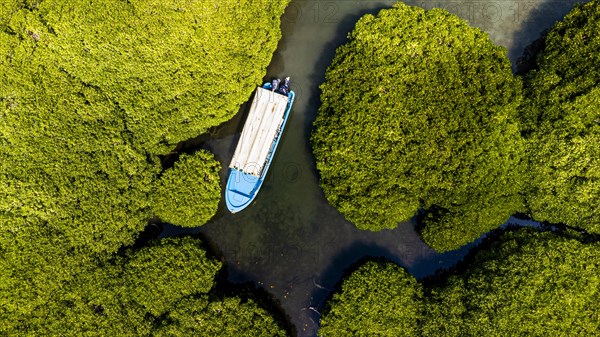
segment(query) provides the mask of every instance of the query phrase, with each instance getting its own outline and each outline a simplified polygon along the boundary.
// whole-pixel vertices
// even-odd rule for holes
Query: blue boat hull
[[[234,168],[230,168],[225,193],[225,199],[227,207],[231,213],[237,213],[250,205],[255,198],[264,181],[285,127],[295,96],[294,92],[290,91],[288,95],[289,99],[288,104],[284,113],[284,117],[281,128],[273,143],[260,177],[248,174]],[[268,89],[272,88],[270,83],[265,83],[262,88]]]

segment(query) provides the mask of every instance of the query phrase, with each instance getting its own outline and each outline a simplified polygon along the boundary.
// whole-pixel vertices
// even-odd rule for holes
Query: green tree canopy
[[[7,0],[0,2],[0,30],[5,30],[13,14],[18,11],[19,8],[23,5],[23,1],[19,0]]]
[[[204,1],[154,0],[104,0],[100,2],[49,0],[43,0],[39,11],[46,25],[52,27],[52,41],[48,46],[61,70],[89,86],[97,87],[119,106],[135,147],[157,154],[168,153],[178,142],[204,133],[209,127],[220,124],[233,116],[242,102],[246,101],[264,75],[281,34],[276,26],[288,0],[269,1],[235,0],[220,1],[218,5]],[[106,13],[111,13],[111,19],[107,20]]]
[[[600,233],[600,149],[600,46],[600,2],[592,1],[584,5],[577,6],[560,22],[553,27],[546,38],[546,46],[538,59],[538,69],[525,76],[525,87],[526,99],[521,114],[528,146],[529,169],[531,185],[527,192],[527,202],[530,213],[536,220],[567,224],[583,228],[591,232]]]
[[[211,154],[205,151],[200,151],[190,155],[182,155],[173,168],[166,170],[158,181],[158,185],[155,189],[152,196],[152,209],[154,214],[166,222],[186,227],[193,227],[207,222],[216,212],[220,198],[220,192],[219,173],[220,165]]]
[[[423,332],[425,336],[563,336],[571,335],[586,336],[596,334],[600,326],[600,316],[596,307],[600,300],[600,244],[584,244],[574,239],[561,237],[549,232],[538,232],[532,229],[524,229],[517,232],[506,233],[489,248],[476,254],[469,268],[465,273],[451,277],[445,285],[432,290]]]
[[[181,337],[192,336],[213,337],[220,336],[224,337],[235,336],[270,337],[283,337],[287,335],[285,330],[279,325],[270,314],[251,300],[242,300],[238,297],[228,297],[220,299],[205,295],[198,297],[185,299],[179,302],[169,313],[165,324],[157,330],[156,336],[168,336]]]
[[[23,2],[5,3],[2,12],[11,13],[9,22],[0,33],[0,157],[0,178],[7,188],[2,190],[0,210],[10,218],[23,217],[36,226],[46,223],[63,231],[70,244],[99,252],[114,251],[123,243],[129,243],[151,215],[147,197],[160,170],[156,155],[168,153],[177,142],[199,134],[231,117],[261,79],[280,35],[275,27],[287,1],[258,2],[241,7],[239,2],[225,1],[218,7],[203,2],[155,1],[62,1],[46,0],[31,4]],[[215,169],[212,160],[198,169],[208,171]],[[223,87],[222,78],[228,79],[230,85]],[[107,20],[106,13],[114,14]]]
[[[128,295],[154,316],[158,316],[162,314],[176,302],[183,298],[196,293],[208,293],[214,285],[213,279],[221,266],[219,262],[207,258],[205,250],[199,246],[199,241],[188,238],[161,240],[155,245],[143,248],[133,254],[124,265],[124,279],[128,288]]]
[[[441,9],[429,10],[398,4],[391,9],[383,10],[377,16],[367,15],[359,20],[347,44],[339,48],[322,85],[321,105],[312,136],[313,149],[321,176],[321,184],[330,203],[360,229],[377,230],[396,227],[399,221],[410,219],[420,208],[429,211],[422,234],[425,241],[437,250],[449,250],[469,242],[502,223],[523,204],[518,195],[521,186],[520,165],[523,147],[517,124],[513,121],[521,98],[521,82],[513,77],[505,49],[494,45],[485,33]]]
[[[212,288],[215,276],[222,265],[214,259],[207,257],[200,241],[192,238],[169,238],[151,243],[149,246],[136,250],[130,249],[108,261],[98,265],[90,266],[85,272],[79,273],[54,292],[50,301],[40,304],[38,308],[25,317],[9,317],[3,320],[1,332],[8,335],[80,336],[84,335],[107,336],[149,336],[158,317],[169,310],[171,306],[190,295],[208,293]]]
[[[288,1],[220,1],[218,6],[201,1],[103,1],[13,0],[0,3],[0,187],[0,321],[6,322],[6,329],[27,329],[31,317],[39,317],[55,299],[58,290],[108,260],[121,246],[131,244],[153,215],[150,200],[161,171],[159,156],[169,153],[177,142],[199,134],[231,117],[260,82],[280,36],[279,19]],[[211,205],[198,205],[207,219],[220,192],[214,188],[216,180],[204,181],[204,200]],[[196,161],[198,172],[215,172],[215,160]],[[205,193],[215,193],[211,200]]]
[[[222,265],[216,260],[208,257],[199,240],[187,237],[162,239],[138,250],[130,249],[110,261],[79,274],[63,287],[56,289],[51,301],[42,305],[31,315],[4,321],[0,328],[0,334],[6,335],[57,336],[154,336],[158,335],[255,336],[285,336],[285,331],[268,311],[251,300],[238,297],[225,298],[213,289],[215,275]]]
[[[321,322],[320,336],[515,336],[594,336],[600,328],[600,315],[596,307],[600,300],[600,243],[585,243],[549,232],[540,232],[534,229],[522,229],[504,233],[485,248],[477,251],[460,270],[438,276],[438,281],[423,288],[414,278],[401,268],[390,262],[384,264],[371,262],[360,267],[343,281],[341,287],[327,303]]]
[[[320,323],[319,336],[338,336],[342,337],[351,336],[386,336],[390,337],[405,336],[414,336],[418,334],[418,323],[422,314],[422,288],[413,277],[400,267],[391,262],[369,261],[361,266],[344,280],[339,291],[329,300]]]

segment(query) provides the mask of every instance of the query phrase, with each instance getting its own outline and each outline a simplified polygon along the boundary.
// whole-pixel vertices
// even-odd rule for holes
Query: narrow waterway
[[[167,236],[184,233],[200,233],[209,240],[227,262],[228,273],[230,282],[252,282],[275,297],[296,329],[298,336],[316,336],[320,309],[324,301],[346,268],[363,256],[384,256],[407,268],[416,277],[426,276],[461,259],[470,247],[439,255],[421,242],[411,222],[400,223],[396,229],[374,233],[358,230],[328,204],[318,184],[318,176],[309,143],[310,129],[320,103],[318,86],[323,82],[325,71],[332,59],[336,48],[345,42],[357,19],[367,13],[375,13],[392,5],[395,1],[325,1],[293,0],[282,19],[283,37],[268,69],[267,81],[274,77],[291,76],[297,97],[281,143],[266,181],[255,202],[243,212],[233,215],[228,213],[223,201],[215,218],[205,226],[189,229],[166,226],[161,236]],[[549,27],[572,8],[572,2],[524,1],[415,1],[407,3],[427,8],[438,7],[447,9],[487,32],[495,43],[506,47],[514,65],[526,46],[539,37],[540,32]],[[198,146],[211,150],[226,168],[232,156],[247,109],[243,105],[237,116],[217,129],[213,134],[181,144],[180,150],[188,151]],[[221,179],[226,180],[225,168]]]

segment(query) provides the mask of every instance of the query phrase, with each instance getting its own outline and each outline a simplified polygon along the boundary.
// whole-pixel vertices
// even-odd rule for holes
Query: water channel
[[[226,262],[228,279],[232,283],[250,282],[270,293],[278,302],[295,328],[297,337],[316,336],[319,316],[324,301],[341,277],[344,270],[361,258],[367,256],[382,256],[401,264],[417,277],[430,275],[440,268],[450,266],[462,258],[472,245],[444,254],[438,254],[423,243],[416,233],[412,222],[399,223],[397,229],[372,232],[358,230],[328,204],[318,184],[318,176],[309,143],[311,127],[320,103],[318,86],[323,82],[326,68],[333,58],[336,48],[346,41],[346,37],[359,17],[391,6],[394,1],[330,1],[292,0],[282,19],[281,26],[283,37],[268,69],[266,79],[283,76],[291,76],[297,97],[281,143],[266,181],[254,203],[244,211],[235,215],[228,213],[222,201],[217,215],[206,225],[191,230],[165,225],[161,237],[185,233],[201,234]],[[564,1],[415,1],[407,3],[427,8],[438,7],[444,8],[486,31],[494,42],[507,48],[509,57],[515,66],[526,47],[572,8],[574,2]],[[226,168],[232,156],[248,108],[244,104],[235,118],[217,128],[209,135],[180,144],[178,150],[184,152],[201,147],[211,150]],[[226,180],[226,169],[222,170],[222,181]]]

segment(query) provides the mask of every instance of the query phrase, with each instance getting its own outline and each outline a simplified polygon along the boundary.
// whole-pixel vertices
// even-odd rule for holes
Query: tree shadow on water
[[[567,13],[578,3],[582,4],[589,1],[578,1],[570,0],[566,1],[548,0],[534,2],[519,2],[517,7],[520,23],[520,27],[512,37],[513,45],[508,51],[508,57],[513,63],[513,69],[517,75],[522,75],[531,70],[536,68],[536,59],[539,52],[543,50],[545,46],[545,37],[554,24],[558,21],[562,20]]]

